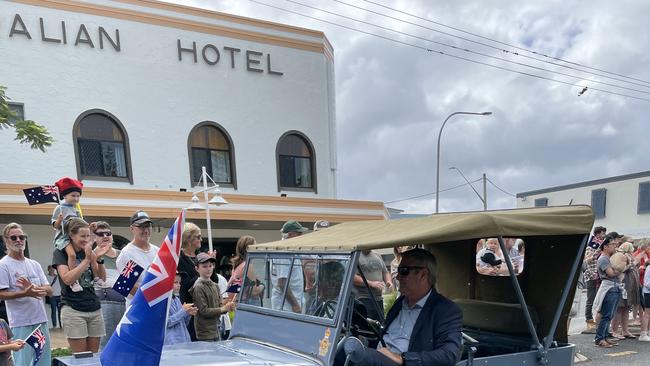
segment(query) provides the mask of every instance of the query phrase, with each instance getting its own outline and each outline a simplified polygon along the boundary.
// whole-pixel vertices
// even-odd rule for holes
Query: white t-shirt
[[[283,300],[282,296],[285,289],[278,286],[278,280],[287,277],[291,268],[291,259],[273,259],[271,265],[271,278],[273,286],[271,297],[272,307],[274,309],[279,310]],[[304,284],[301,260],[295,259],[293,263],[293,269],[291,272],[291,277],[288,282],[289,286],[299,305],[303,303],[303,292]],[[292,311],[292,307],[288,300],[284,300],[284,305],[281,310],[288,311]]]
[[[228,294],[226,292],[228,288],[228,281],[222,275],[218,274],[217,273],[218,279],[218,286],[222,299],[228,298]],[[224,326],[225,331],[226,330],[230,330],[232,326],[230,320],[228,313],[224,313],[221,317],[221,321]]]
[[[121,251],[116,261],[116,265],[118,273],[121,273],[124,268],[129,261],[132,260],[140,266],[146,271],[156,257],[159,249],[156,245],[150,244],[150,248],[147,252],[141,249],[130,242]],[[127,306],[133,298],[133,295],[129,294],[126,299]],[[136,283],[139,286],[145,274],[141,274]]]
[[[27,277],[33,285],[37,286],[50,285],[43,270],[38,262],[28,258],[21,260],[16,260],[8,255],[0,259],[0,290],[8,290],[10,293],[24,290],[16,285],[19,278],[23,276]],[[14,299],[5,300],[8,319],[11,328],[33,325],[48,322],[43,300],[31,297],[22,297]]]
[[[52,296],[61,296],[61,290],[60,283],[58,277],[58,276],[59,275],[55,276],[46,275],[49,284],[51,285],[52,289]]]

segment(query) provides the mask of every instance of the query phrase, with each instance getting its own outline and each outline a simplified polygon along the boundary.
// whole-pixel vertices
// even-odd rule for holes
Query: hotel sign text
[[[71,28],[64,20],[51,24],[40,17],[38,27],[28,26],[19,14],[14,14],[8,37],[13,39],[22,37],[29,40],[39,36],[42,42],[55,43],[64,45],[72,44],[76,47],[86,47],[92,49],[110,49],[118,53],[122,52],[120,32],[116,27],[112,32],[101,26],[96,29],[87,27],[83,23]],[[204,63],[210,66],[216,66],[220,63],[228,63],[231,69],[243,66],[248,72],[263,73],[280,76],[284,73],[272,67],[272,54],[253,50],[247,50],[236,47],[228,46],[219,47],[209,43],[200,46],[194,41],[190,42],[177,39],[176,46],[176,52],[179,63],[189,59],[195,63]]]

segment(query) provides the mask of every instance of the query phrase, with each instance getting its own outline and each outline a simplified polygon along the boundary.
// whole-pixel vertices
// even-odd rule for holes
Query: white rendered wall
[[[91,109],[103,109],[115,115],[124,126],[129,138],[134,183],[99,181],[84,181],[88,186],[169,189],[190,188],[190,171],[187,144],[189,131],[197,124],[205,120],[217,122],[230,134],[234,145],[238,194],[278,195],[275,154],[277,141],[282,134],[290,130],[297,130],[308,136],[316,150],[317,197],[335,198],[335,159],[333,75],[332,61],[319,53],[122,20],[24,5],[3,1],[0,5],[0,85],[8,86],[8,95],[15,101],[25,104],[25,117],[47,126],[56,141],[46,154],[19,145],[10,131],[0,131],[1,177],[3,183],[49,184],[62,176],[77,176],[72,128],[79,114]],[[260,68],[266,69],[266,54],[271,54],[273,70],[284,72],[282,76],[246,71],[245,50],[263,51]],[[100,25],[111,35],[119,28],[121,51],[117,52],[108,44],[99,50],[97,29]],[[66,22],[68,45],[41,41],[39,17],[43,17],[47,36],[58,37],[61,20]],[[221,50],[221,61],[213,67],[201,60],[201,48],[210,42]],[[9,34],[15,13],[20,14],[33,39],[17,34],[10,38]],[[95,49],[83,44],[73,45],[80,23],[85,25],[95,43]],[[199,63],[194,64],[191,53],[184,53],[182,63],[178,59],[177,42],[179,38],[186,48],[197,42]],[[224,46],[240,48],[234,70],[230,64],[230,54],[223,50]],[[289,192],[290,196],[315,196],[310,192]],[[224,192],[236,192],[226,188]]]
[[[650,214],[638,214],[638,190],[640,182],[650,182],[650,177],[643,177],[628,180],[601,184],[527,196],[524,201],[521,197],[517,197],[517,207],[534,207],[535,198],[548,198],[548,206],[555,206],[568,205],[572,200],[572,204],[584,204],[591,205],[591,190],[606,188],[606,208],[605,217],[595,220],[594,226],[604,226],[610,231],[615,231],[635,237],[650,237]]]

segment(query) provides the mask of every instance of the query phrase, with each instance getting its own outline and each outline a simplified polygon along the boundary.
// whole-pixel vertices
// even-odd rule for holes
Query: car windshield
[[[288,254],[268,254],[261,257],[251,256],[247,269],[246,275],[242,285],[239,303],[287,313],[301,314],[320,318],[333,319],[335,318],[346,274],[350,260],[349,256],[334,255]]]

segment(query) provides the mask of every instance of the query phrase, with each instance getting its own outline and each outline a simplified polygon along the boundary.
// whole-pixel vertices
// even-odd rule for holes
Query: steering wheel
[[[330,319],[333,319],[335,314],[337,305],[337,301],[335,300],[327,300],[317,308],[317,309],[314,313],[315,316],[322,317],[326,317]]]

